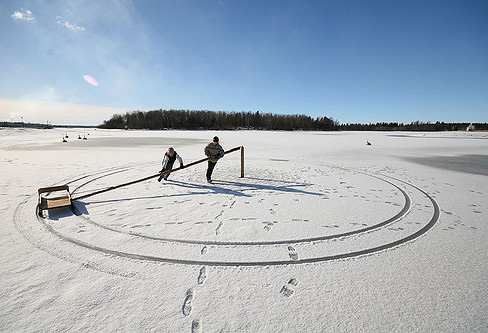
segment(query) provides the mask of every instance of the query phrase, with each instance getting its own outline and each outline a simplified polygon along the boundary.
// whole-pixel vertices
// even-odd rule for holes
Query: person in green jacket
[[[212,182],[211,176],[216,164],[218,160],[224,156],[224,151],[222,147],[219,143],[219,138],[215,135],[212,142],[207,145],[204,150],[205,154],[209,159],[208,160],[208,166],[206,174],[207,181],[210,183]]]

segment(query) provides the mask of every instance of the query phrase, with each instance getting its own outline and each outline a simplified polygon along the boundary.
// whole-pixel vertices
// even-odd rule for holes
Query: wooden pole
[[[239,147],[241,148],[241,154],[241,178],[245,177],[244,176],[244,146]]]
[[[207,161],[209,159],[208,157],[194,162],[189,163],[182,168],[181,167],[171,170],[169,170],[136,180],[122,184],[97,191],[80,196],[72,199],[72,201],[79,200],[109,191],[122,187],[130,185],[148,180],[157,177],[181,170],[200,163]],[[236,147],[224,152],[226,153],[223,154],[227,154],[241,149],[241,147]],[[241,156],[242,158],[242,151]],[[241,173],[242,175],[242,170]]]

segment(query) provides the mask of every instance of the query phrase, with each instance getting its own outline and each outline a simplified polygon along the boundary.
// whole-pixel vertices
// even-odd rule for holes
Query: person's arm
[[[210,157],[210,152],[209,150],[210,148],[208,144],[204,149],[204,152],[207,157]]]
[[[184,163],[183,165],[183,161],[182,158],[178,155],[180,154],[176,154],[176,158],[177,158],[180,164],[180,168],[183,167]]]
[[[169,160],[169,158],[167,154],[165,154],[163,159],[162,161],[162,165],[163,169],[165,169]]]
[[[220,151],[219,155],[219,159],[223,157],[225,154],[225,152],[223,148],[221,148],[223,147],[219,145]]]

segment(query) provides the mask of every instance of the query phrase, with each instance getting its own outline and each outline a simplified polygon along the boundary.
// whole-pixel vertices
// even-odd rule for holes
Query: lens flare
[[[82,77],[90,84],[95,86],[99,86],[99,82],[94,78],[90,76],[86,75]]]

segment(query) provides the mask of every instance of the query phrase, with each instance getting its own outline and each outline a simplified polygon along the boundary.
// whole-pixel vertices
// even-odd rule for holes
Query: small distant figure
[[[367,146],[371,146],[371,144],[368,140],[366,144]]]
[[[165,154],[162,161],[162,170],[159,172],[161,173],[165,171],[172,170],[174,162],[175,162],[177,158],[180,164],[180,168],[183,168],[184,166],[182,158],[176,152],[173,147],[169,147],[167,152]],[[169,172],[168,174],[162,175],[158,178],[159,183],[164,177],[164,180],[168,180]]]
[[[65,137],[66,139],[69,138],[68,134],[66,134]]]
[[[83,140],[87,140],[86,135],[84,135]]]
[[[78,139],[82,139],[80,133]]]
[[[222,147],[219,143],[219,138],[215,135],[212,142],[207,145],[204,150],[205,154],[209,159],[208,160],[208,166],[206,174],[207,181],[210,183],[212,182],[212,179],[211,179],[213,171],[218,160],[223,157],[225,153]]]
[[[63,142],[67,142],[67,141],[63,135],[62,143]]]

